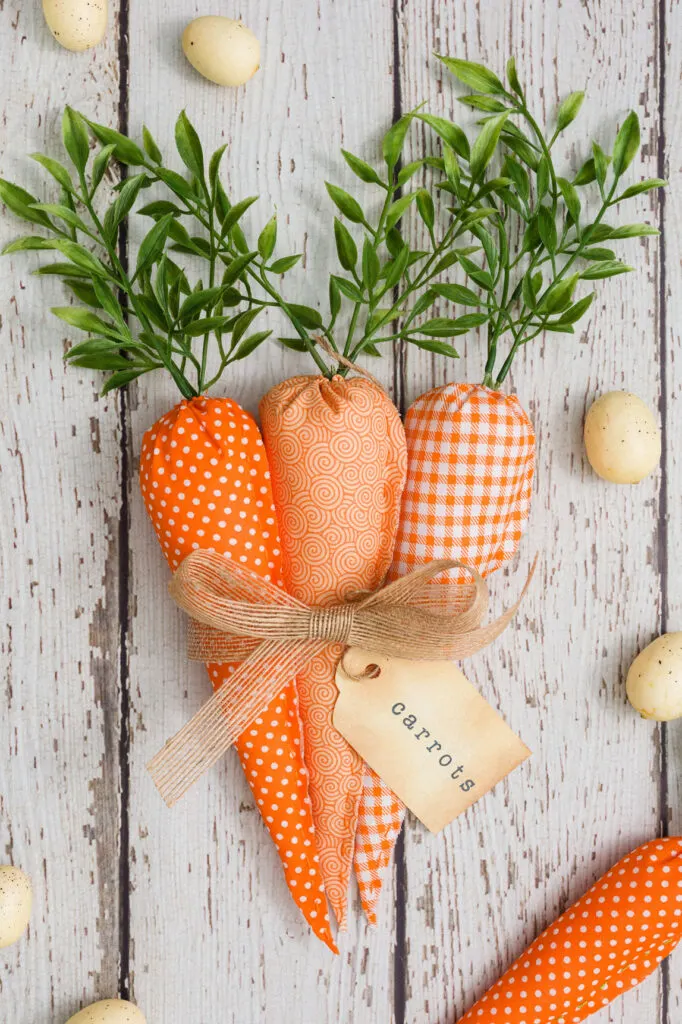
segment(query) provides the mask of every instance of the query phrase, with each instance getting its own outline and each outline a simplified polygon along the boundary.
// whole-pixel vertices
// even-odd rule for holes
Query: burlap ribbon
[[[165,802],[171,807],[204,772],[219,759],[284,686],[304,670],[313,657],[330,645],[356,646],[388,656],[417,660],[453,660],[468,656],[487,646],[505,629],[516,612],[534,573],[534,562],[518,601],[490,624],[480,626],[489,599],[485,580],[474,570],[450,559],[436,560],[374,592],[329,607],[311,607],[217,553],[197,550],[184,560],[171,580],[170,591],[178,605],[190,615],[189,658],[206,662],[241,662],[229,679],[151,761],[148,768]],[[428,585],[437,575],[453,569],[461,569],[473,576],[473,584]]]

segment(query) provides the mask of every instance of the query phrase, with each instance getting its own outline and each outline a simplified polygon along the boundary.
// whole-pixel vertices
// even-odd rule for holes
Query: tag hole
[[[366,666],[364,670],[363,675],[368,678],[374,679],[378,678],[381,674],[381,670],[380,666],[374,663],[370,663],[370,664]]]

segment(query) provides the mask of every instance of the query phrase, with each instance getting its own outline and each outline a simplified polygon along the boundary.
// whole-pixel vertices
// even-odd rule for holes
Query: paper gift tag
[[[337,668],[336,681],[339,692],[333,715],[333,725],[384,782],[431,831],[436,834],[530,756],[531,752],[451,662],[407,661],[349,647]]]

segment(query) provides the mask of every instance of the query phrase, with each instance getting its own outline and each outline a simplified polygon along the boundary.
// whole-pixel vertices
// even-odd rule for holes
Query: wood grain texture
[[[541,553],[541,570],[512,632],[464,667],[534,751],[534,758],[435,840],[412,820],[406,835],[408,972],[406,1021],[449,1021],[462,1012],[545,925],[627,849],[656,834],[659,826],[659,740],[656,728],[644,727],[624,701],[623,673],[637,647],[658,629],[661,595],[656,557],[658,477],[634,489],[616,489],[596,479],[581,452],[581,425],[586,406],[601,390],[630,387],[656,406],[659,386],[658,351],[655,330],[658,313],[656,245],[632,243],[639,273],[600,289],[591,313],[575,338],[550,337],[528,348],[511,379],[535,425],[540,459],[530,529],[516,562],[521,570],[536,550]],[[430,108],[467,118],[453,98],[460,90],[449,76],[441,79],[428,55],[434,50],[482,61],[502,74],[508,54],[515,53],[524,85],[542,119],[550,119],[562,95],[585,86],[589,98],[575,127],[567,133],[568,158],[576,169],[587,154],[572,152],[573,140],[590,134],[611,141],[617,122],[631,105],[638,109],[644,128],[644,164],[637,172],[655,174],[658,125],[655,7],[620,4],[581,5],[577,0],[560,6],[525,2],[522,17],[510,17],[501,5],[462,4],[444,19],[441,5],[406,4],[401,20],[404,109],[428,97]],[[410,352],[407,361],[407,399],[444,380],[481,380],[484,338],[467,337],[464,357],[456,363]],[[661,987],[656,979],[611,1011],[610,1021],[658,1020]],[[494,594],[500,601],[519,587],[512,579],[494,578]]]
[[[202,669],[184,660],[184,623],[166,595],[167,572],[138,496],[136,459],[142,434],[178,397],[163,377],[134,387],[124,407],[97,398],[98,380],[62,366],[63,332],[45,310],[63,298],[59,286],[29,278],[30,254],[4,261],[1,280],[0,575],[3,581],[0,849],[35,879],[36,907],[28,939],[0,956],[0,1020],[5,1024],[61,1024],[82,1002],[130,990],[153,1024],[256,1022],[285,1016],[295,1024],[450,1024],[545,924],[628,848],[682,822],[682,730],[641,722],[624,701],[624,676],[633,654],[662,628],[682,628],[680,493],[682,470],[674,442],[680,431],[680,260],[682,153],[679,104],[682,15],[677,0],[499,3],[374,0],[244,3],[238,11],[263,42],[263,68],[245,90],[221,90],[200,79],[182,58],[178,39],[186,21],[204,11],[188,0],[123,8],[123,38],[113,11],[108,38],[93,54],[69,55],[50,39],[37,5],[0,4],[0,51],[8,85],[0,102],[0,174],[40,188],[25,153],[58,150],[60,109],[68,101],[100,120],[138,132],[146,121],[166,155],[173,150],[173,120],[184,106],[207,144],[227,142],[226,180],[234,197],[262,194],[249,219],[254,234],[278,208],[280,252],[303,251],[305,267],[286,278],[285,294],[314,306],[326,304],[326,276],[336,259],[324,178],[356,188],[338,152],[341,144],[371,160],[393,111],[428,99],[431,110],[465,116],[431,58],[433,49],[485,61],[501,73],[511,52],[541,116],[549,119],[564,93],[585,86],[589,102],[567,137],[566,162],[575,167],[587,132],[610,141],[623,114],[634,105],[643,121],[643,173],[665,173],[672,183],[661,210],[653,197],[636,200],[623,220],[661,219],[663,238],[624,243],[638,273],[605,284],[575,338],[550,337],[529,347],[510,380],[536,425],[540,458],[531,528],[513,570],[493,583],[497,607],[517,591],[519,574],[537,549],[543,564],[515,628],[467,667],[468,674],[533,749],[534,758],[437,839],[409,820],[397,871],[383,895],[377,931],[364,928],[358,905],[336,961],[311,938],[298,918],[236,757],[230,756],[169,813],[144,771],[149,757],[198,707],[210,690]],[[663,471],[635,489],[611,488],[593,476],[582,455],[581,426],[585,409],[598,392],[629,388],[662,410],[668,443]],[[672,1024],[682,1016],[682,950],[658,974],[594,1022]],[[410,351],[396,400],[405,403],[436,383],[481,379],[482,343],[472,334],[458,364]],[[272,343],[225,380],[223,389],[253,411],[268,386],[310,365]],[[397,367],[388,360],[370,366],[391,388]],[[22,230],[3,217],[1,241]],[[130,573],[119,575],[120,563],[130,545]]]
[[[118,889],[119,777],[118,519],[120,487],[120,455],[116,399],[97,400],[98,383],[89,373],[66,371],[62,361],[67,333],[48,309],[70,301],[57,280],[32,278],[33,253],[3,258],[0,279],[1,422],[0,429],[0,577],[2,581],[2,711],[0,723],[0,857],[22,867],[34,881],[34,908],[28,938],[3,952],[0,962],[0,1018],[8,1024],[60,1024],[83,1004],[118,989]],[[3,70],[0,175],[20,182],[45,199],[58,200],[58,189],[27,155],[36,150],[60,154],[60,110],[70,101],[97,119],[112,120],[118,101],[117,36],[113,17],[108,41],[96,53],[75,57],[54,43],[37,4],[6,3],[0,7],[0,46]],[[0,222],[0,244],[26,232],[26,225],[4,214]]]

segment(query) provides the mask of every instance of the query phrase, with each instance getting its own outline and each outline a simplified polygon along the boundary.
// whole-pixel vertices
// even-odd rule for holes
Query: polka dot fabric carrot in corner
[[[169,565],[174,571],[189,552],[201,548],[218,551],[268,580],[281,582],[281,557],[266,454],[258,429],[252,418],[230,399],[197,398],[181,402],[145,433],[141,450],[140,481],[144,502]],[[262,713],[237,742],[239,757],[259,808],[280,855],[290,892],[313,930],[331,949],[336,950],[330,931],[325,893],[319,866],[308,786],[308,774],[304,763],[297,694],[293,681]],[[233,670],[231,665],[207,665],[213,688],[218,689]]]
[[[648,977],[677,944],[682,934],[682,838],[668,838],[649,842],[623,858],[582,897],[537,938],[505,974],[461,1019],[458,1024],[578,1024]]]

